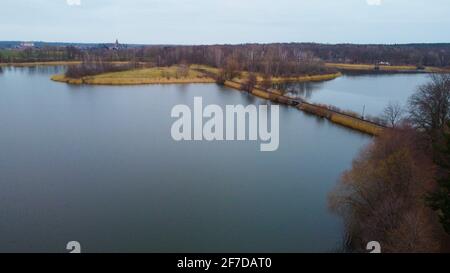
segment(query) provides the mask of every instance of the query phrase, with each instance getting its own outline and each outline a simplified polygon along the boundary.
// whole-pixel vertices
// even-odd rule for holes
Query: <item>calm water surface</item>
[[[343,230],[341,220],[327,210],[327,195],[334,186],[342,171],[350,167],[352,160],[361,148],[370,141],[369,137],[305,114],[293,108],[280,107],[280,148],[277,152],[261,153],[257,142],[174,142],[170,136],[170,128],[174,120],[170,116],[172,106],[182,103],[192,105],[194,96],[202,96],[205,104],[260,104],[266,102],[236,91],[210,84],[133,86],[127,87],[85,86],[71,86],[50,81],[48,77],[62,68],[4,68],[0,76],[0,251],[64,252],[67,241],[78,240],[86,252],[316,252],[332,251],[340,245]],[[336,85],[352,79],[345,77],[337,80]]]
[[[430,77],[426,74],[381,74],[367,75],[346,75],[331,81],[315,83],[293,83],[285,84],[284,87],[290,96],[299,97],[303,98],[311,102],[328,104],[333,105],[345,110],[351,110],[362,114],[364,108],[367,115],[378,116],[383,113],[384,108],[391,102],[397,102],[405,106],[409,98],[416,90],[418,86],[428,81]]]

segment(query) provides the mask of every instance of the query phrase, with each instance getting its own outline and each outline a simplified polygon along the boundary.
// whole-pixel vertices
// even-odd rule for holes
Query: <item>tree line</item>
[[[328,62],[363,64],[376,64],[380,62],[388,62],[393,65],[406,65],[425,66],[446,67],[450,67],[450,44],[415,44],[393,45],[365,45],[343,44],[334,45],[318,44],[301,44],[300,47],[311,52],[316,56]]]
[[[278,44],[251,44],[229,45],[209,45],[187,46],[176,45],[170,46],[143,46],[113,50],[103,47],[97,47],[81,48],[73,46],[48,46],[41,48],[33,48],[0,50],[0,62],[8,63],[21,62],[56,61],[80,61],[87,58],[100,59],[105,62],[124,61],[145,62],[152,63],[156,66],[168,66],[184,62],[191,64],[202,64],[230,70],[231,68],[275,76],[287,76],[303,74],[319,74],[328,72],[327,68],[322,63],[327,62],[376,64],[382,62],[387,62],[393,65],[408,65],[446,67],[450,66],[450,44],[421,44],[399,45],[364,45],[342,44],[335,45],[306,43],[280,43]]]

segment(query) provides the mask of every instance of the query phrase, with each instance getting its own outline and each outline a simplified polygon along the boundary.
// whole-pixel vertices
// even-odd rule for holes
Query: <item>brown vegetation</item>
[[[241,85],[240,89],[245,91],[250,92],[254,89],[257,84],[257,77],[254,73],[250,73],[246,79],[245,79]]]
[[[399,103],[396,103],[390,102],[386,108],[385,107],[383,115],[382,117],[385,121],[391,128],[395,128],[402,121],[403,117],[404,111],[402,107]]]
[[[66,78],[79,79],[86,76],[91,76],[106,73],[113,72],[117,72],[124,71],[136,68],[138,66],[134,63],[118,64],[103,62],[101,60],[95,61],[85,60],[81,64],[68,67],[65,74]]]
[[[344,174],[340,183],[330,196],[330,203],[333,210],[341,214],[344,218],[348,235],[348,246],[354,251],[365,251],[366,244],[371,241],[377,241],[381,243],[383,252],[435,252],[441,250],[436,231],[439,227],[431,210],[425,205],[424,198],[426,193],[435,187],[434,177],[435,168],[419,135],[411,128],[402,128],[397,130],[385,130],[353,163],[352,169]]]
[[[190,63],[198,63],[218,67],[224,67],[228,60],[232,58],[239,61],[240,69],[254,72],[269,73],[273,75],[293,73],[297,74],[302,73],[302,68],[315,74],[321,74],[322,66],[317,66],[317,62],[308,62],[312,60],[317,59],[330,63],[361,64],[369,64],[374,70],[374,65],[384,63],[391,64],[380,68],[395,69],[399,68],[415,70],[427,67],[437,67],[441,68],[450,67],[450,44],[422,44],[388,45],[325,44],[305,43],[279,43],[276,44],[209,45],[189,46],[133,46],[120,48],[116,50],[109,50],[103,46],[76,47],[72,46],[52,46],[46,45],[36,48],[0,50],[0,63],[36,62],[53,61],[81,61],[87,56],[100,58],[104,61],[125,61],[150,62],[158,66],[168,66],[179,64],[182,59]],[[298,67],[297,61],[303,62],[302,67]]]
[[[430,82],[419,87],[417,92],[411,96],[409,101],[410,117],[411,122],[419,129],[424,131],[434,140],[440,136],[445,128],[446,123],[450,118],[450,74],[432,74]]]
[[[427,139],[432,147],[432,154],[434,162],[438,167],[438,171],[436,177],[439,187],[427,196],[427,201],[432,208],[436,211],[442,225],[448,234],[450,234],[450,75],[432,75],[430,82],[421,86],[415,94],[410,98],[410,120],[415,126]],[[450,250],[450,244],[447,249]]]
[[[100,75],[85,76],[78,78],[71,78],[64,75],[54,75],[52,78],[53,81],[63,82],[71,84],[81,84],[104,85],[128,85],[151,84],[166,84],[199,83],[213,83],[214,79],[210,77],[206,76],[202,73],[183,65],[167,67],[159,67],[136,69],[124,71],[99,74]]]
[[[386,108],[385,115],[393,129],[387,129],[366,148],[353,163],[351,170],[345,172],[338,186],[330,195],[330,204],[334,211],[342,215],[345,221],[348,238],[347,246],[350,251],[365,251],[366,244],[371,241],[381,242],[382,252],[426,252],[449,251],[449,237],[444,231],[450,234],[450,132],[449,128],[450,110],[450,77],[446,75],[433,75],[430,82],[419,87],[417,92],[410,98],[408,120],[414,127],[408,125],[404,120],[399,127],[403,109],[397,105],[391,104]]]

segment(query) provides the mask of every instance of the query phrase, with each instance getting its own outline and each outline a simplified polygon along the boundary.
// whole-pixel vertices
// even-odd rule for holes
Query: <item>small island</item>
[[[214,83],[215,80],[187,66],[174,66],[166,67],[139,68],[116,72],[110,72],[93,75],[84,76],[77,78],[68,76],[63,74],[59,75],[54,75],[51,79],[58,82],[63,82],[71,84],[111,85],[129,85],[152,84],[175,84],[198,83]]]
[[[217,82],[217,77],[220,73],[220,69],[204,65],[174,65],[167,67],[136,68],[126,69],[123,71],[102,73],[77,77],[70,76],[70,74],[60,74],[50,77],[54,81],[78,85],[82,84],[95,85],[131,85],[154,84],[177,84],[200,83],[212,83]],[[339,72],[327,73],[329,74],[313,75],[283,76],[270,77],[270,83],[293,82],[316,82],[332,80],[343,75]],[[251,73],[243,71],[238,73],[231,80],[241,83],[245,82]],[[256,79],[258,83],[263,83],[266,79],[265,75],[256,74]],[[117,69],[121,70],[123,69],[117,66]]]

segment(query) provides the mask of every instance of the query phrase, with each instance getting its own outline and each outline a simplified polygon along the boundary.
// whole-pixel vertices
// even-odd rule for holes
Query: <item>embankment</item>
[[[349,115],[331,110],[325,107],[308,103],[304,101],[287,97],[283,95],[278,91],[269,91],[258,88],[254,88],[250,93],[253,95],[264,99],[273,101],[278,103],[296,107],[300,110],[329,120],[334,123],[371,135],[376,136],[379,134],[386,128],[378,124]],[[234,89],[241,90],[241,84],[233,81],[226,81],[223,85]]]
[[[341,113],[327,109],[327,108],[303,102],[298,105],[298,109],[302,110],[308,113],[316,115],[321,117],[326,118],[332,122],[361,132],[375,136],[378,136],[385,128],[385,127],[372,122]]]

